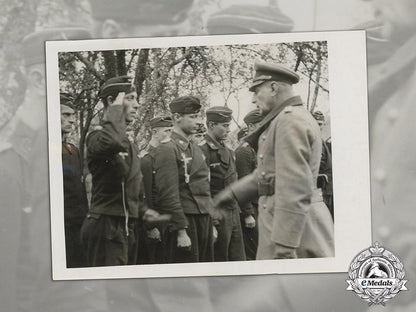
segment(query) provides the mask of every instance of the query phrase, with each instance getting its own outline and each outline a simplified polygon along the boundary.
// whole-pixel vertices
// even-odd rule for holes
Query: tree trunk
[[[116,59],[114,53],[114,51],[103,51],[102,53],[104,58],[105,68],[105,80],[107,80],[110,78],[117,76],[117,70]]]
[[[313,97],[312,102],[310,107],[310,111],[313,112],[315,108],[317,99],[319,93],[321,73],[321,63],[322,57],[320,48],[319,46],[317,53],[317,71],[315,85]]]
[[[126,58],[126,51],[124,50],[118,50],[120,51],[116,51],[117,70],[117,74],[118,76],[127,75]]]

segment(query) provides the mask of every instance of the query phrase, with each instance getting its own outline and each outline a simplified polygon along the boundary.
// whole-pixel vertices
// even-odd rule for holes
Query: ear
[[[277,82],[273,81],[270,83],[270,87],[272,92],[272,96],[276,96],[277,95],[279,90],[279,86]]]
[[[182,115],[178,113],[173,113],[172,115],[172,119],[175,121],[180,121],[182,117]]]
[[[106,99],[108,106],[112,105],[115,99],[114,100],[113,95],[112,97],[111,95],[106,98]]]
[[[101,34],[103,38],[115,38],[120,37],[120,35],[122,32],[122,28],[120,25],[120,24],[113,20],[109,19],[107,20],[105,20],[101,27]]]

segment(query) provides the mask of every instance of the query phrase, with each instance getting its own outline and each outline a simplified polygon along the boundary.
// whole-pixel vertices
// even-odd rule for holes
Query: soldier
[[[62,145],[63,184],[64,188],[64,208],[65,230],[66,258],[68,268],[75,267],[81,267],[86,265],[86,257],[80,241],[80,232],[82,223],[88,212],[88,205],[81,164],[81,156],[77,147],[69,142],[69,137],[73,129],[75,118],[75,112],[72,98],[69,94],[61,93],[60,98]]]
[[[206,112],[208,133],[205,136],[205,143],[200,146],[205,155],[206,161],[210,170],[210,184],[212,197],[214,196],[237,179],[237,175],[235,165],[235,157],[233,151],[226,147],[224,142],[230,131],[230,122],[232,118],[232,110],[227,107],[219,106],[210,107]],[[224,216],[221,221],[217,226],[218,232],[218,236],[214,250],[215,261],[238,261],[246,259],[240,221],[240,209],[236,201],[228,204],[224,212]]]
[[[192,141],[196,143],[197,145],[201,145],[205,143],[205,139],[204,138],[207,131],[207,130],[203,123],[199,123],[198,125],[198,129],[196,133],[191,136],[192,137]]]
[[[121,76],[108,79],[100,88],[99,95],[104,105],[105,114],[101,128],[90,133],[87,138],[87,154],[88,166],[92,176],[92,192],[91,205],[87,219],[84,225],[88,264],[92,266],[115,265],[136,264],[138,241],[139,194],[141,179],[140,163],[137,147],[130,142],[126,133],[127,124],[133,121],[138,108],[137,93],[134,86],[128,76]]]
[[[141,156],[141,168],[143,176],[143,183],[145,198],[148,207],[157,211],[159,210],[158,206],[156,189],[154,177],[154,160],[156,156],[157,148],[161,143],[169,139],[173,125],[171,117],[167,116],[157,117],[150,120],[150,125],[152,136],[146,151]],[[166,226],[162,225],[149,227],[144,225],[141,231],[142,236],[144,237],[142,246],[139,247],[138,263],[164,263],[164,256],[165,242],[163,238]]]
[[[334,256],[333,224],[329,211],[323,202],[321,194],[316,187],[322,148],[319,128],[312,116],[304,107],[300,97],[294,96],[292,85],[299,81],[299,76],[287,67],[276,64],[256,63],[254,80],[250,89],[253,93],[253,103],[257,105],[263,114],[267,114],[256,130],[245,139],[258,151],[257,157],[258,167],[254,173],[240,180],[218,195],[215,200],[218,207],[236,198],[241,204],[259,195],[259,244],[256,259],[265,259],[324,257]]]
[[[247,260],[255,260],[257,251],[258,241],[258,228],[256,220],[258,219],[258,199],[256,198],[242,206],[241,222],[242,226],[245,249]],[[257,168],[256,152],[248,143],[243,141],[235,151],[236,161],[236,167],[238,178],[239,179],[252,173]],[[263,118],[263,116],[258,108],[247,114],[243,119],[247,126],[247,134],[251,133],[256,129],[258,124]]]
[[[190,136],[196,132],[198,128],[199,111],[201,107],[199,99],[193,96],[183,96],[173,100],[170,105],[174,127],[170,141],[162,143],[157,150],[154,169],[158,200],[161,211],[172,214],[172,219],[168,226],[167,239],[167,258],[169,262],[184,262],[213,261],[214,257],[213,250],[213,221],[209,213],[212,209],[212,203],[209,180],[209,170],[201,150],[196,144],[190,141]]]
[[[333,194],[332,171],[332,158],[330,138],[326,140],[322,139],[322,151],[321,160],[318,178],[317,183],[317,187],[321,189],[323,195],[323,199],[331,214],[332,219],[334,220]],[[324,115],[319,111],[317,111],[312,114],[321,130],[322,131],[325,121]]]
[[[105,38],[138,37],[136,36],[172,36],[182,34],[187,31],[188,26],[186,22],[187,12],[192,8],[193,0],[144,0],[140,1],[134,0],[120,0],[115,2],[111,0],[90,0],[91,6],[92,16],[94,20],[94,32],[96,37]]]

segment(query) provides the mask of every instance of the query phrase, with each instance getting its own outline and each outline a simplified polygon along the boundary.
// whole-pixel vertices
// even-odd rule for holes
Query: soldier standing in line
[[[88,166],[92,176],[92,192],[91,205],[85,225],[85,237],[87,252],[88,266],[121,265],[136,264],[138,244],[139,192],[142,177],[137,147],[129,141],[126,132],[127,124],[133,121],[138,108],[137,93],[134,86],[128,76],[121,76],[108,79],[100,89],[99,96],[103,102],[105,110],[105,114],[101,128],[90,133],[87,138],[87,154]]]
[[[210,108],[206,111],[208,132],[205,136],[205,143],[200,146],[205,155],[206,161],[210,170],[210,184],[212,197],[214,196],[237,179],[234,154],[232,150],[225,146],[224,140],[226,139],[230,131],[230,122],[232,118],[232,110],[227,107],[221,106],[215,106]],[[244,248],[243,237],[240,220],[240,208],[236,201],[235,201],[224,207],[224,216],[221,221],[217,226],[218,232],[218,236],[214,249],[215,261],[237,261],[246,260]]]
[[[172,218],[168,226],[167,239],[167,258],[168,262],[182,263],[187,262],[208,262],[214,260],[213,239],[213,221],[210,215],[213,210],[213,205],[211,197],[209,179],[209,170],[201,150],[197,145],[190,140],[190,136],[196,132],[198,128],[199,113],[201,107],[199,99],[193,96],[185,96],[174,99],[170,104],[174,128],[169,141],[161,144],[157,151],[154,164],[155,178],[159,205],[162,212],[171,214]]]
[[[157,194],[154,176],[154,160],[156,156],[158,146],[163,142],[169,139],[173,125],[171,117],[167,116],[162,117],[156,117],[150,120],[150,125],[152,136],[146,151],[141,156],[141,169],[143,176],[143,183],[145,199],[148,208],[149,208],[159,211],[157,199]],[[164,234],[166,229],[166,225],[152,226],[147,226],[144,223],[140,232],[141,236],[140,241],[139,248],[138,263],[149,263],[147,264],[161,263],[165,262],[164,250],[165,246]]]
[[[203,123],[199,123],[198,125],[198,129],[196,133],[191,136],[193,143],[194,141],[197,145],[201,145],[205,143],[205,138],[204,138],[207,131],[207,130]]]
[[[323,199],[331,214],[333,221],[334,219],[333,192],[332,173],[332,154],[331,150],[330,137],[327,141],[322,138],[322,151],[321,160],[318,178],[317,183],[317,187],[322,190]],[[317,111],[312,114],[319,126],[322,131],[325,120],[324,116],[321,111]]]
[[[293,71],[282,65],[256,63],[254,80],[250,89],[253,93],[253,103],[257,105],[266,116],[255,131],[245,139],[258,151],[257,156],[258,167],[254,173],[245,177],[222,192],[215,199],[216,206],[222,206],[236,198],[240,204],[259,196],[259,244],[256,259],[265,259],[329,257],[334,255],[333,224],[329,211],[323,202],[321,194],[316,186],[322,147],[319,128],[312,116],[304,107],[301,98],[294,95],[292,85],[299,81],[299,76]]]
[[[61,93],[60,98],[61,121],[62,143],[63,187],[64,185],[64,208],[65,230],[66,259],[68,268],[86,266],[86,256],[80,240],[80,232],[82,224],[88,212],[88,205],[81,164],[81,156],[77,147],[69,142],[69,135],[73,130],[75,119],[75,111],[72,98],[69,94]]]
[[[257,251],[258,241],[258,226],[256,221],[258,218],[258,199],[255,198],[242,207],[241,221],[243,233],[244,243],[247,260],[255,260]],[[256,152],[248,143],[243,141],[235,151],[236,161],[236,167],[238,179],[240,179],[252,173],[257,168]],[[251,133],[256,129],[259,122],[264,118],[259,109],[255,109],[247,114],[244,118],[248,130],[247,134]]]

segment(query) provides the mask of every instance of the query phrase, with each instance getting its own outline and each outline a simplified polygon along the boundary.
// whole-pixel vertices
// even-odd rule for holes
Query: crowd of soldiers
[[[79,150],[67,140],[74,126],[76,110],[68,94],[61,93],[62,162],[63,166],[66,257],[68,267],[253,260],[262,259],[329,257],[334,255],[333,218],[322,197],[323,183],[318,181],[318,176],[324,176],[324,184],[329,182],[328,174],[320,174],[321,160],[328,164],[328,148],[322,140],[319,125],[322,121],[322,113],[312,114],[305,109],[299,96],[293,94],[292,85],[299,81],[299,75],[281,64],[269,64],[257,62],[252,86],[253,102],[257,107],[244,117],[248,132],[239,131],[240,144],[235,152],[227,146],[233,111],[226,106],[211,106],[206,109],[203,123],[200,99],[192,95],[180,96],[170,102],[170,115],[157,116],[150,120],[151,138],[145,150],[141,152],[128,133],[128,127],[135,119],[139,107],[136,89],[129,76],[120,76],[108,79],[100,88],[98,95],[104,106],[104,115],[100,126],[89,133],[86,140],[86,157],[92,185],[90,203],[88,203]]]

